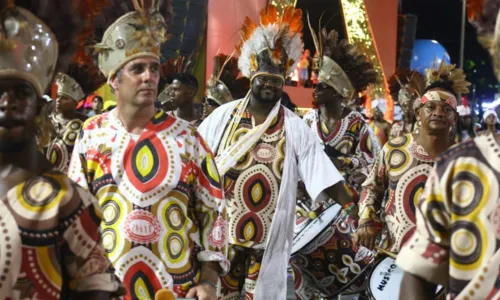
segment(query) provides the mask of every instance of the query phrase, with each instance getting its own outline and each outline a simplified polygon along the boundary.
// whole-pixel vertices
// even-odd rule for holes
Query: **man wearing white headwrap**
[[[372,114],[373,116],[369,123],[371,128],[378,140],[380,146],[382,147],[388,140],[389,135],[391,126],[389,123],[384,120],[384,116],[387,109],[387,103],[386,99],[377,99],[372,101]]]
[[[450,128],[455,124],[457,103],[455,92],[445,83],[438,82],[427,87],[426,92],[420,100],[415,102],[416,107],[415,114],[421,125],[418,132],[409,133],[388,142],[381,152],[370,174],[369,178],[365,181],[360,203],[360,220],[358,230],[358,238],[361,245],[373,249],[376,244],[388,251],[398,253],[402,245],[411,237],[415,230],[415,205],[430,172],[436,156],[446,150],[451,144],[449,137]],[[377,215],[378,210],[383,210],[385,214],[385,220],[380,220]],[[387,202],[383,204],[385,194],[388,194]],[[377,236],[380,232],[380,241],[377,243]]]

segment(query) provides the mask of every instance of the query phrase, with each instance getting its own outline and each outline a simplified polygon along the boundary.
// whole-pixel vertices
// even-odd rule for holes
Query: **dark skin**
[[[403,110],[403,115],[404,123],[407,124],[413,124],[415,121],[415,113],[412,106],[412,102],[410,101],[406,101],[401,104],[402,112]]]
[[[193,105],[194,99],[196,92],[193,88],[187,85],[178,80],[174,79],[172,83],[169,87],[170,96],[172,102],[176,108],[176,116],[187,121],[193,121],[197,119],[197,116]]]
[[[38,150],[36,142],[36,129],[35,118],[41,111],[44,104],[43,99],[37,96],[36,91],[32,85],[26,81],[14,79],[5,79],[0,81],[0,171],[8,171],[8,175],[0,181],[0,195],[6,195],[9,190],[31,178],[38,176],[52,169],[51,165],[46,159]],[[73,294],[73,299],[111,299],[111,294],[107,292],[91,291],[92,292],[78,293]]]
[[[251,92],[248,106],[247,108],[255,119],[256,125],[263,123],[275,105],[280,99],[282,94],[284,82],[282,78],[274,75],[259,75],[252,80],[251,87]],[[353,201],[345,189],[343,182],[340,182],[326,189],[325,188],[325,193],[331,198],[343,206],[352,202]],[[349,214],[354,220],[358,220],[358,208],[355,204]]]
[[[92,104],[92,109],[96,114],[100,114],[102,112],[103,102],[102,98],[98,97],[94,97]]]
[[[439,101],[430,101],[415,110],[415,114],[422,124],[419,134],[413,136],[416,142],[423,147],[429,156],[434,159],[448,148],[452,142],[449,138],[449,131],[452,126],[456,122],[457,114],[455,109],[446,103]],[[370,249],[374,249],[378,232],[377,228],[373,226],[365,226],[358,229],[357,234],[358,241],[361,245]],[[364,219],[360,221],[360,225],[370,221],[369,219]],[[436,88],[435,90],[441,90]]]
[[[319,106],[320,116],[320,121],[325,125],[329,132],[332,132],[336,127],[339,121],[348,116],[351,110],[342,106],[344,98],[331,87],[320,81],[314,89],[314,94],[315,104]],[[330,157],[337,169],[342,170],[346,168],[347,166],[344,161],[334,157]],[[360,182],[364,181],[364,178],[359,178]]]

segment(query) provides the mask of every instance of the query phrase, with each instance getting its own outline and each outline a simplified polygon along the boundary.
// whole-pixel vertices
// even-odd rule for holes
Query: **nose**
[[[146,82],[154,82],[155,78],[159,77],[158,76],[157,72],[152,71],[151,68],[146,68],[146,69],[143,73],[143,81]]]
[[[433,115],[435,116],[444,117],[445,114],[443,106],[437,106],[433,111]]]

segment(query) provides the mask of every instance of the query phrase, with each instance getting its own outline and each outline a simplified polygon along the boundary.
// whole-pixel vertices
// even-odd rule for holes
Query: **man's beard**
[[[273,92],[273,97],[269,99],[270,98],[264,99],[261,94],[262,90],[262,89],[257,90],[253,89],[251,91],[252,95],[258,102],[265,103],[275,103],[280,100],[281,96],[281,93],[278,93],[275,89]]]

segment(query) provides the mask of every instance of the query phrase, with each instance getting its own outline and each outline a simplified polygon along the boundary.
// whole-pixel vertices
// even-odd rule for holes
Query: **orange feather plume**
[[[269,23],[269,19],[267,13],[265,9],[262,9],[260,12],[260,24],[263,26],[267,26]]]
[[[294,11],[294,7],[290,6],[287,6],[284,10],[283,12],[282,19],[281,23],[283,24],[287,23],[291,23],[290,22],[292,19]]]
[[[302,32],[303,26],[304,26],[302,20],[302,10],[298,9],[296,9],[293,14],[293,16],[290,22],[289,28],[290,32],[291,32],[295,34],[301,32]]]
[[[268,18],[269,23],[271,24],[278,23],[278,15],[276,7],[273,5],[269,5],[267,12]]]
[[[468,19],[471,21],[475,20],[476,16],[482,14],[484,6],[484,0],[467,0],[467,9]]]

